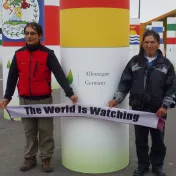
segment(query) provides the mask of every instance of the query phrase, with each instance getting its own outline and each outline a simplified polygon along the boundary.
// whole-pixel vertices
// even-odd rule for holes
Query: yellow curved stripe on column
[[[98,47],[124,47],[129,46],[129,10],[125,9],[109,8],[79,8],[75,9],[69,9],[61,10],[60,13],[61,18],[60,19],[60,31],[61,47],[80,47],[78,48],[85,47],[83,48],[93,47],[97,48]]]

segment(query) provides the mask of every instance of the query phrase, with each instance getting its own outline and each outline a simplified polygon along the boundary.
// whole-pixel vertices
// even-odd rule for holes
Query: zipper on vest
[[[38,66],[38,60],[35,65],[33,76],[33,79],[35,77]]]
[[[32,96],[32,91],[31,80],[32,66],[32,52],[30,52],[30,62],[29,75],[29,88],[30,96]]]
[[[48,79],[46,77],[45,79],[50,89],[51,85]]]

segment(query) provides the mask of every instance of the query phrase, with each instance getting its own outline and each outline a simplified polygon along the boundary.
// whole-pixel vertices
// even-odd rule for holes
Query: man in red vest
[[[38,23],[32,22],[27,24],[24,30],[26,45],[15,52],[11,65],[8,76],[6,89],[4,99],[1,103],[1,107],[6,108],[6,107],[12,98],[17,84],[18,91],[20,103],[20,105],[35,104],[52,104],[53,102],[52,96],[51,81],[51,73],[54,74],[58,82],[64,90],[66,95],[73,103],[77,103],[78,97],[74,93],[68,82],[62,69],[53,51],[39,43],[43,33],[42,28]],[[50,172],[53,170],[51,164],[51,160],[54,150],[53,127],[53,118],[39,118],[22,118],[22,122],[24,129],[26,139],[25,150],[25,159],[24,164],[20,168],[21,171],[27,171],[36,166],[37,165],[36,158],[37,152],[39,147],[40,151],[40,155],[42,162],[42,168],[44,172]],[[39,132],[39,140],[37,136]]]

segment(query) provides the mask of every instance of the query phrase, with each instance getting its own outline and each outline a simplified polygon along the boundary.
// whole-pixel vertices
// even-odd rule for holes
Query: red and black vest
[[[16,58],[17,66],[19,73],[19,79],[17,85],[19,95],[28,97],[33,96],[41,96],[50,95],[52,91],[51,88],[51,72],[48,67],[47,64],[48,52],[43,51],[38,49],[38,50],[31,52],[26,49],[21,51],[16,52]]]

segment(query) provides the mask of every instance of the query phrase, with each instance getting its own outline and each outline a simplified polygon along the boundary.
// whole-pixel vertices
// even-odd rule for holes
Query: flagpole
[[[140,20],[140,16],[141,4],[141,0],[139,0],[139,4],[138,9],[139,7],[138,12],[138,17]]]

